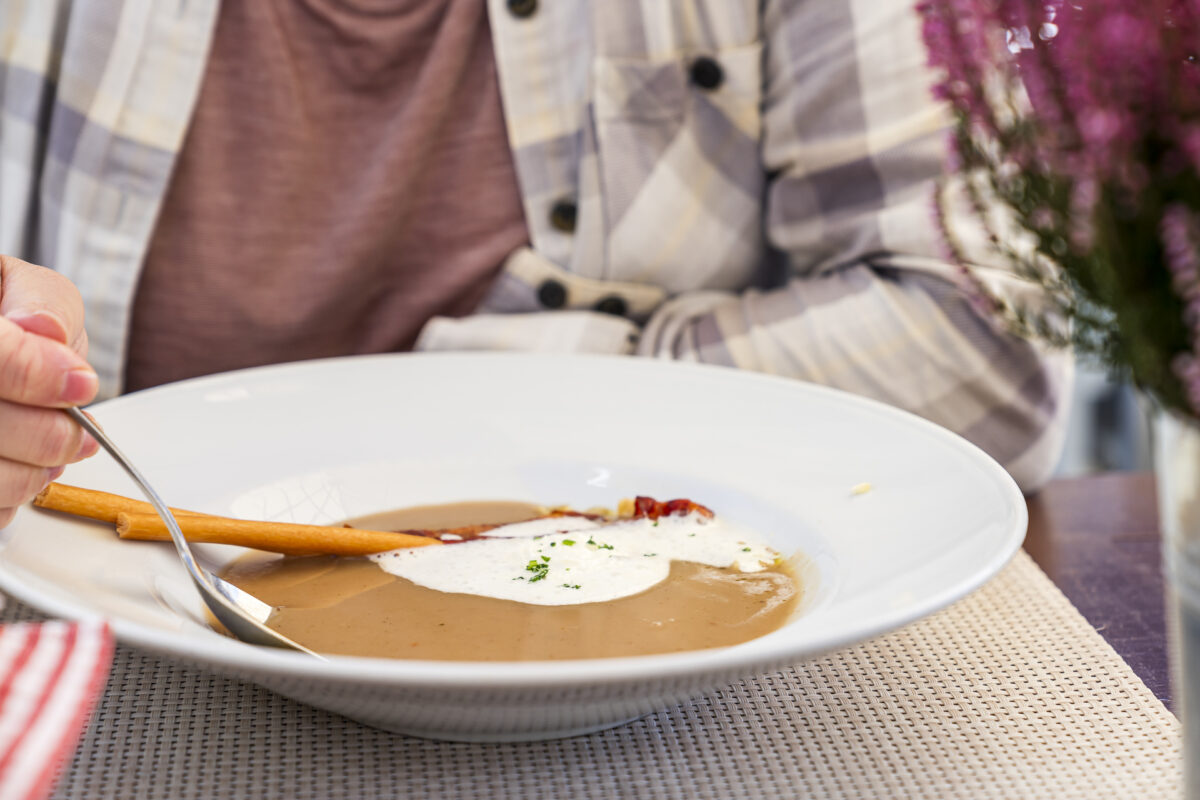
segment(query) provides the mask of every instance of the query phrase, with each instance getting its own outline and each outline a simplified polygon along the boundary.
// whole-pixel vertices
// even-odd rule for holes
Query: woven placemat
[[[999,576],[975,594],[927,620],[866,644],[738,684],[616,729],[572,739],[538,743],[473,745],[431,742],[378,731],[275,695],[267,690],[173,665],[129,648],[120,648],[112,677],[84,739],[55,791],[59,798],[385,798],[750,798],[1131,798],[1169,798],[1180,794],[1178,722],[1022,551]],[[35,617],[29,609],[10,602],[0,621]]]

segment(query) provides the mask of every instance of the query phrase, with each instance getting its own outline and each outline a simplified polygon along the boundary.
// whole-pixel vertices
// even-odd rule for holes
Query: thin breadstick
[[[189,542],[230,544],[289,555],[313,555],[362,556],[395,549],[443,544],[438,540],[427,536],[339,527],[252,521],[203,515],[189,516],[185,515],[177,518],[181,531]],[[117,533],[123,539],[170,541],[170,535],[162,519],[155,514],[119,513],[116,520]]]
[[[155,514],[154,507],[149,503],[105,492],[77,487],[59,483],[50,483],[34,499],[34,506],[111,523],[115,523],[119,513],[136,513]],[[176,516],[206,516],[196,512],[172,508],[172,513]]]

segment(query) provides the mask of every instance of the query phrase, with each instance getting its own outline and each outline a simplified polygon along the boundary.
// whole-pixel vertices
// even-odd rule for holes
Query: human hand
[[[18,506],[32,499],[47,483],[59,477],[65,465],[96,454],[99,445],[58,408],[89,403],[97,394],[98,378],[86,361],[87,337],[83,327],[83,305],[78,291],[68,279],[48,269],[0,254],[0,529],[9,524]]]

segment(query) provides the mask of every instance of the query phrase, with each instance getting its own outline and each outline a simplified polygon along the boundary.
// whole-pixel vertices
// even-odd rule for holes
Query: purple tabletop
[[[1088,477],[1053,481],[1028,501],[1030,524],[1024,547],[1029,554],[1152,691],[1171,709],[1158,519],[1153,475],[1148,473],[1107,473]]]

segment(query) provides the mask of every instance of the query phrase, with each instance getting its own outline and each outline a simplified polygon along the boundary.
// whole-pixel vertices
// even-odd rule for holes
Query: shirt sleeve
[[[766,237],[778,261],[768,287],[733,293],[684,294],[665,303],[643,329],[637,351],[641,355],[720,364],[808,380],[871,397],[919,414],[968,438],[1002,463],[1027,491],[1051,477],[1064,437],[1072,370],[1070,359],[1008,334],[997,322],[978,316],[963,290],[957,269],[942,259],[933,213],[933,187],[941,169],[949,116],[932,98],[917,14],[907,0],[854,0],[845,4],[767,0],[762,27],[766,34],[762,155],[770,179],[765,200]],[[992,278],[1015,281],[991,265]]]

